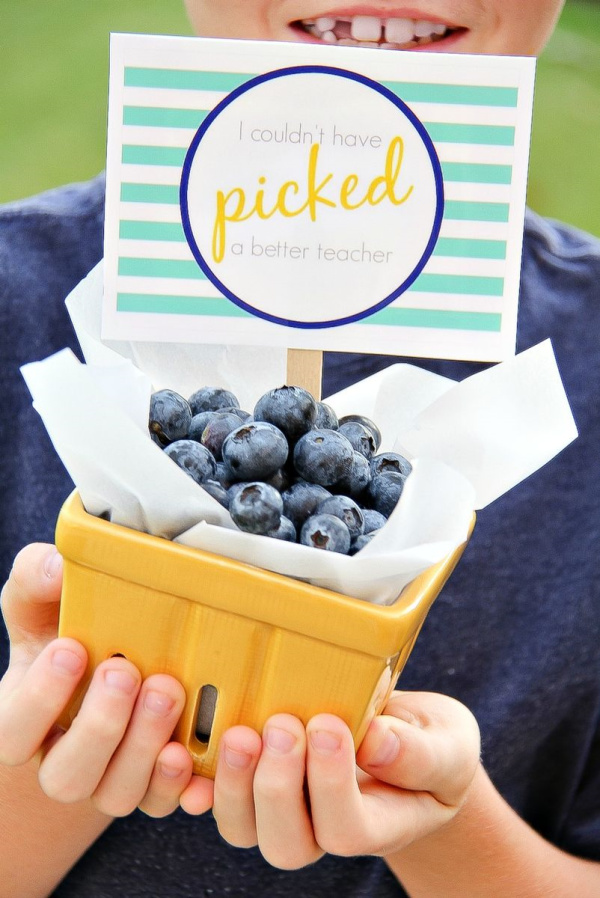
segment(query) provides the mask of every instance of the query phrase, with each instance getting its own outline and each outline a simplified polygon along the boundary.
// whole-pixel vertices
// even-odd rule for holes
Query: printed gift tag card
[[[113,34],[111,41],[103,327],[104,339],[235,344],[498,361],[514,354],[535,61],[529,58],[406,53],[361,48]]]

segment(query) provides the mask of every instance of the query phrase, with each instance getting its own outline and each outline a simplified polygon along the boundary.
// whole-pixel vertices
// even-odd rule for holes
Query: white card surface
[[[514,355],[535,62],[530,58],[406,53],[359,48],[136,35],[112,35],[111,46],[105,245],[105,284],[102,333],[104,339],[284,347],[495,361]]]

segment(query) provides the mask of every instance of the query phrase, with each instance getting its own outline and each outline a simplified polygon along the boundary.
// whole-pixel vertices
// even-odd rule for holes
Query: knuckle
[[[96,810],[108,817],[120,818],[128,816],[135,811],[138,802],[130,801],[124,801],[114,796],[101,794],[96,796],[96,794],[92,797],[92,801]]]
[[[319,832],[317,827],[315,827],[315,837],[318,845],[325,853],[341,857],[352,857],[365,852],[359,849],[357,843],[354,838],[342,833]]]
[[[85,729],[86,740],[98,745],[113,745],[119,743],[126,729],[127,720],[120,715],[104,707],[100,708],[87,709],[84,718],[80,715],[76,720],[79,729]]]
[[[55,801],[66,804],[81,801],[89,797],[89,793],[77,782],[67,780],[57,772],[53,770],[50,766],[42,764],[38,773],[38,781],[41,789],[46,796]]]
[[[256,799],[263,802],[272,803],[277,803],[282,799],[289,794],[289,790],[290,786],[287,778],[281,774],[271,771],[268,777],[262,776],[257,772],[254,783],[254,794]]]

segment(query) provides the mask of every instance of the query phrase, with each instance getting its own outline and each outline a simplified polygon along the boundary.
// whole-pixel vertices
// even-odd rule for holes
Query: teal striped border
[[[499,184],[510,185],[512,178],[512,166],[482,163],[441,162],[444,180],[451,182]],[[173,167],[182,168],[187,151],[185,147],[166,147],[158,146],[125,144],[122,148],[122,163],[128,164]]]
[[[422,273],[409,289],[413,292],[425,292],[449,294],[493,296],[502,296],[504,284],[503,277],[485,277],[469,275],[439,274]],[[179,260],[148,258],[120,257],[117,273],[122,276],[200,280],[206,280],[206,275],[194,260]]]
[[[424,120],[423,124],[433,141],[439,143],[453,143],[481,145],[514,146],[515,126],[460,123],[430,122]],[[208,110],[196,109],[184,109],[164,107],[136,106],[123,106],[123,124],[136,126],[197,129],[208,114]]]
[[[387,81],[382,81],[381,84],[404,101],[413,102],[504,107],[516,108],[518,100],[518,89],[510,87]],[[144,67],[125,67],[124,81],[125,87],[132,87],[229,92],[257,76],[257,74],[167,69]]]
[[[253,318],[254,316],[224,298],[126,293],[117,293],[117,311],[124,312],[163,314],[194,315],[199,316],[238,317]]]
[[[165,107],[135,106],[123,106],[123,125],[189,129],[197,130],[208,114],[208,110],[184,109]]]
[[[458,257],[502,260],[506,258],[507,241],[460,238],[442,238],[438,239],[433,255],[438,256]],[[178,223],[158,222],[130,220],[121,220],[119,230],[119,237],[124,240],[157,241],[185,243],[186,240],[182,225]]]
[[[178,279],[206,280],[206,275],[194,260],[179,260],[165,259],[120,257],[118,261],[118,274],[122,276],[145,277],[154,277]]]
[[[125,67],[124,76],[124,87],[161,88],[183,90],[211,91],[228,93],[256,76],[252,74],[192,70],[166,69],[142,67]]]
[[[444,218],[450,220],[465,220],[499,222],[507,222],[509,214],[509,204],[466,201],[456,201],[446,200],[444,208]],[[175,185],[160,185],[125,182],[121,184],[121,202],[179,205],[179,187]]]
[[[486,332],[499,332],[501,328],[501,315],[496,313],[486,313],[437,310],[423,310],[408,308],[389,308],[375,314],[362,323],[371,325],[463,330]],[[171,314],[199,316],[236,317],[250,318],[254,317],[234,304],[220,298],[118,293],[117,298],[117,311],[134,313]]]

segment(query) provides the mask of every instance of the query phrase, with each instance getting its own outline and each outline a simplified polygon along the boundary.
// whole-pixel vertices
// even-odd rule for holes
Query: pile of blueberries
[[[376,424],[361,414],[338,418],[332,408],[298,386],[283,386],[266,392],[258,401],[252,413],[242,410],[234,394],[222,388],[203,387],[187,399],[167,388],[151,395],[149,420],[150,436],[167,455],[224,507],[240,530],[345,554],[354,554],[370,541],[387,520],[398,501],[411,468],[409,460],[394,452],[377,453],[382,437]]]

